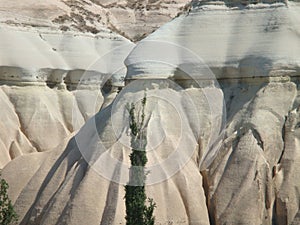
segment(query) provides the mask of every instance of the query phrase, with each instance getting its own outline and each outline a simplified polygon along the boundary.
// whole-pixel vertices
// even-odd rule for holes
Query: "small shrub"
[[[2,179],[0,176],[0,224],[3,225],[8,225],[14,222],[17,222],[18,218],[18,217],[8,196],[7,191],[9,187],[9,186],[5,179]],[[1,177],[1,173],[0,175]]]

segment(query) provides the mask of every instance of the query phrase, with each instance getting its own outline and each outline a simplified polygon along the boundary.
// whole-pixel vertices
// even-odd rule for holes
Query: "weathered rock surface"
[[[16,188],[12,189],[16,207],[21,219],[19,224],[46,224],[55,223],[80,224],[84,221],[89,224],[124,224],[124,186],[115,182],[124,183],[128,175],[129,151],[130,140],[124,127],[127,127],[128,117],[125,106],[129,99],[134,100],[137,95],[143,96],[143,81],[139,90],[132,93],[130,88],[116,103],[115,107],[110,106],[97,114],[94,119],[90,120],[75,137],[71,139],[64,151],[62,147],[56,151],[47,152],[46,160],[39,161],[30,167],[27,175]],[[149,196],[153,197],[159,207],[156,212],[157,224],[209,224],[204,192],[202,188],[202,181],[197,160],[199,156],[198,147],[198,141],[193,133],[200,129],[200,124],[192,129],[188,122],[188,115],[194,112],[185,103],[197,100],[196,108],[202,111],[201,104],[208,105],[202,90],[193,88],[177,92],[171,89],[156,90],[152,88],[162,83],[160,81],[147,83],[149,97],[146,111],[148,126],[154,129],[148,138],[149,144],[154,149],[149,149],[149,170],[148,183],[162,180],[155,171],[164,172],[169,179],[157,184],[147,186]],[[164,167],[156,169],[158,163],[163,161],[177,152],[183,157],[177,160],[189,159],[175,170],[168,168],[176,162],[172,161]],[[111,166],[113,159],[123,160],[124,165],[106,173],[100,170]],[[3,172],[4,176],[11,173],[14,168],[22,159],[22,157],[15,160],[7,166]],[[208,110],[201,115],[202,119],[201,125],[210,126],[204,122],[212,119]],[[168,104],[160,96],[176,96],[172,104]],[[172,123],[175,115],[181,121],[182,127]],[[97,158],[93,165],[92,160],[87,163],[87,158]],[[174,117],[169,117],[166,111],[175,113]],[[111,183],[108,179],[111,171],[113,174]],[[101,143],[105,144],[105,150],[101,149]],[[30,190],[39,190],[38,195]],[[222,98],[222,93],[216,89],[219,93],[219,97]],[[31,179],[32,171],[36,171]],[[193,116],[198,119],[199,114]],[[165,133],[164,139],[160,136]],[[26,206],[21,202],[27,202]],[[189,160],[193,156],[194,160]],[[191,189],[190,187],[200,187]],[[99,157],[102,151],[103,155]]]
[[[20,224],[124,224],[125,209],[123,184],[128,181],[129,154],[128,115],[125,108],[126,103],[135,102],[142,98],[146,89],[148,98],[146,112],[148,143],[149,173],[147,177],[147,194],[158,204],[155,213],[157,224],[283,224],[299,224],[300,219],[299,190],[300,109],[299,80],[300,57],[299,18],[300,4],[295,2],[251,5],[239,8],[228,8],[219,2],[198,4],[194,0],[194,8],[189,14],[176,18],[142,41],[131,51],[125,62],[127,66],[127,84],[111,104],[107,103],[69,142],[63,143],[51,152],[36,153],[19,157],[8,164],[3,171],[3,175],[11,185],[10,193],[20,218]],[[13,179],[19,169],[22,175],[21,179]],[[226,116],[223,110],[223,97],[226,109]],[[215,74],[220,87],[214,79]],[[226,125],[222,133],[222,124]]]
[[[206,137],[195,139],[198,130],[209,130],[211,122],[206,123],[211,116],[204,93],[195,87],[180,91],[169,89],[154,90],[155,96],[177,96],[169,106],[163,98],[149,98],[146,114],[150,115],[148,128],[152,134],[148,140],[161,140],[161,134],[165,132],[165,138],[158,148],[148,154],[150,167],[158,161],[163,161],[168,153],[178,150],[184,154],[194,152],[193,157],[181,170],[169,179],[154,185],[147,186],[147,194],[156,200],[158,207],[155,213],[158,223],[165,224],[172,222],[176,224],[290,224],[297,224],[299,209],[298,203],[299,195],[297,191],[299,186],[297,177],[299,126],[299,92],[296,85],[299,81],[285,82],[272,82],[264,81],[251,83],[241,80],[235,83],[226,80],[221,82],[229,112],[225,139],[222,146],[208,167],[199,171],[199,160],[204,150],[202,139],[208,139],[206,131]],[[105,145],[107,153],[113,158],[124,161],[128,167],[129,141],[126,130],[119,134],[120,129],[126,127],[127,117],[121,110],[125,103],[134,100],[138,92],[123,94],[116,104],[117,111],[111,106],[98,113],[68,144],[65,149],[62,145],[55,151],[20,157],[13,161],[4,169],[3,174],[13,186],[10,191],[23,224],[50,224],[54,221],[58,223],[79,224],[84,220],[92,224],[113,224],[124,223],[123,185],[115,184],[116,178],[120,183],[127,174],[124,168],[116,166],[112,175],[103,174],[101,167],[111,168],[111,161],[105,159],[91,165],[86,162],[88,156],[97,158],[102,150],[99,144],[99,140]],[[198,109],[202,114],[191,115],[192,110],[186,107],[189,100],[184,98],[186,93],[189,97],[193,96]],[[19,165],[24,165],[22,178],[17,185],[11,176]],[[176,136],[179,123],[171,122],[181,120],[190,125],[184,129],[183,137]],[[175,109],[183,113],[184,119],[177,117],[172,106],[175,102]],[[193,123],[199,115],[201,115],[198,126]],[[109,182],[103,175],[112,176],[113,181]],[[235,101],[239,101],[240,107],[237,113]],[[187,140],[181,144],[176,141],[181,139]],[[204,190],[207,198],[207,206],[205,201]],[[148,87],[148,96],[152,92]],[[158,123],[155,118],[161,118]],[[276,102],[273,95],[277,95]],[[284,129],[284,136],[280,135]],[[155,178],[149,176],[150,181]]]
[[[299,25],[300,21],[299,12],[300,8],[299,3],[289,2],[287,7],[284,3],[249,5],[244,9],[228,8],[224,5],[203,5],[196,7],[186,15],[181,16],[168,23],[163,26],[153,34],[142,40],[127,60],[127,64],[130,65],[132,60],[136,60],[140,57],[144,57],[142,51],[147,52],[146,57],[154,60],[151,56],[151,52],[154,56],[153,46],[158,45],[164,47],[163,44],[167,42],[177,46],[172,53],[173,57],[168,57],[168,49],[163,50],[157,48],[162,56],[171,66],[168,72],[166,65],[155,67],[146,62],[130,66],[128,74],[132,79],[136,79],[136,75],[146,77],[148,72],[151,78],[151,70],[155,69],[155,73],[161,70],[160,76],[171,77],[178,73],[177,69],[192,67],[196,61],[187,57],[181,53],[190,50],[200,58],[203,62],[209,66],[217,78],[261,77],[288,76],[299,75],[300,59]],[[205,78],[205,74],[197,74],[197,69],[194,75]]]
[[[97,101],[84,107],[79,107],[81,104],[81,99],[76,97],[80,93],[86,96],[85,101],[90,94],[96,96],[100,94],[95,90],[88,90],[86,94],[84,90],[79,90],[71,92],[67,90],[59,90],[51,89],[47,86],[43,87],[30,86],[22,87],[1,85],[1,108],[2,112],[1,117],[1,149],[0,154],[1,161],[0,166],[2,167],[12,159],[24,154],[51,150],[55,148],[66,138],[70,138],[74,131],[78,130],[91,115],[100,108],[103,102],[103,98],[101,94]]]
[[[189,1],[185,0],[168,1],[168,0],[137,1],[127,0],[123,1],[111,0],[90,0],[84,1],[78,0],[57,0],[35,1],[31,0],[21,1],[12,1],[2,0],[0,4],[0,22],[2,26],[6,24],[19,27],[36,27],[40,29],[50,29],[66,31],[76,31],[94,33],[103,33],[103,26],[108,27],[112,30],[134,41],[138,40],[152,32],[165,23],[169,21],[179,13],[185,10],[185,7]]]
[[[123,62],[125,58],[134,46],[130,41],[106,29],[99,35],[87,35],[79,33],[64,34],[56,31],[39,31],[35,29],[17,29],[13,27],[1,27],[0,60],[0,101],[2,112],[1,116],[0,157],[0,169],[12,159],[22,154],[53,149],[63,140],[70,137],[74,131],[78,130],[83,124],[99,110],[104,100],[100,88],[106,86],[105,94],[115,94],[115,88],[109,89],[111,85],[115,87],[122,86],[125,73],[125,68]]]
[[[39,2],[29,0],[27,1],[1,1],[0,6],[1,41],[0,46],[0,83],[8,86],[1,86],[1,103],[6,112],[3,116],[0,157],[0,169],[12,159],[25,153],[50,150],[57,146],[63,139],[68,137],[99,109],[103,102],[102,95],[98,90],[99,86],[103,86],[108,78],[114,75],[111,80],[113,86],[122,86],[125,72],[122,68],[124,59],[134,45],[123,37],[112,32],[117,32],[134,39],[157,29],[160,25],[176,15],[184,5],[185,1],[159,3],[140,3],[147,6],[147,11],[138,4],[128,2],[124,4],[116,1],[112,2],[104,1],[67,1],[55,0]],[[117,90],[113,88],[105,105],[115,96]],[[150,20],[144,16],[149,13]],[[80,85],[79,89],[90,89],[75,91]],[[131,13],[128,19],[128,9]],[[99,97],[95,103],[96,95]]]
[[[299,210],[298,200],[299,196],[296,191],[299,186],[297,179],[290,178],[296,170],[291,171],[289,167],[294,167],[299,163],[296,156],[287,166],[284,159],[288,154],[296,154],[300,147],[295,145],[298,139],[296,121],[299,114],[299,102],[295,99],[299,98],[298,78],[291,82],[278,82],[247,84],[242,81],[238,84],[225,81],[223,90],[227,96],[227,105],[231,111],[235,106],[234,102],[243,102],[238,112],[234,114],[229,113],[227,133],[222,147],[212,163],[203,173],[205,180],[211,221],[215,224],[237,223],[242,224],[292,224],[296,219],[296,214]],[[285,179],[289,180],[289,185],[294,188],[287,188]],[[294,145],[291,151],[290,145]],[[294,121],[292,126],[290,120]]]

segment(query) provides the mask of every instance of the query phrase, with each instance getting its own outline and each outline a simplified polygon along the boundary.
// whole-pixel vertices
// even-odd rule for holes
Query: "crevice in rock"
[[[41,33],[39,33],[39,37],[44,41],[47,42],[44,37],[43,37]]]
[[[202,171],[200,172],[202,176],[202,187],[204,191],[206,199],[206,206],[209,218],[210,225],[215,225],[214,217],[213,216],[213,212],[214,210],[210,208],[210,205],[209,200],[210,202],[209,195],[209,187],[207,171]]]
[[[276,217],[277,213],[276,215],[277,200],[276,193],[275,195],[275,199],[273,204],[272,217],[272,225],[279,225],[277,222],[277,215]]]
[[[260,134],[259,133],[256,129],[252,127],[251,130],[254,138],[256,139],[257,143],[264,152],[264,143],[262,139]]]
[[[281,164],[280,163],[283,157],[285,150],[285,138],[286,140],[285,136],[286,132],[285,127],[287,120],[287,116],[285,116],[284,122],[282,128],[282,133],[283,147],[282,152],[277,163],[277,164]]]
[[[10,160],[13,160],[16,156],[14,151],[13,150],[13,146],[15,145],[15,141],[12,141],[12,142],[9,147],[9,154]]]
[[[200,171],[200,172],[202,176],[202,183],[203,183],[202,187],[204,191],[206,198],[206,205],[208,212],[209,217],[210,225],[216,225],[217,223],[215,216],[216,211],[214,201],[214,190],[211,190],[210,185],[210,179],[213,179],[215,173],[220,173],[219,164],[215,164],[212,168],[211,166],[206,170],[204,170]],[[240,130],[230,136],[225,138],[219,151],[217,156],[214,158],[217,159],[221,162],[221,161],[226,160],[226,164],[222,171],[223,174],[226,170],[231,161],[233,152],[235,151],[241,138],[245,133]],[[217,190],[218,189],[219,181],[213,180],[217,183],[215,188],[213,189]],[[231,148],[232,150],[233,151],[229,152]],[[216,172],[216,170],[219,170],[219,172]]]

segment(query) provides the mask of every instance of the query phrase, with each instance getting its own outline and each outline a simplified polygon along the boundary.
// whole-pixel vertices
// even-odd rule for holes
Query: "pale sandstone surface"
[[[80,83],[80,89],[94,89],[102,85],[114,74],[112,79],[113,85],[121,86],[125,71],[117,71],[123,67],[122,60],[134,46],[130,41],[112,32],[108,28],[122,27],[117,32],[122,33],[123,26],[130,30],[133,36],[151,32],[155,28],[175,16],[181,6],[185,5],[184,1],[166,4],[171,10],[165,10],[164,15],[160,17],[161,11],[157,5],[150,18],[156,15],[157,19],[154,26],[153,19],[149,20],[149,26],[142,24],[143,33],[135,26],[141,19],[130,18],[130,24],[124,25],[121,15],[128,11],[124,9],[122,13],[117,13],[118,21],[110,11],[116,11],[121,7],[117,1],[112,4],[107,2],[61,1],[56,0],[44,1],[8,1],[2,0],[0,4],[1,44],[1,69],[0,83],[13,87],[4,87],[10,103],[5,96],[3,100],[4,108],[13,112],[3,114],[12,117],[4,123],[1,144],[1,152],[0,167],[2,167],[13,158],[26,153],[38,151],[45,151],[56,147],[62,139],[68,136],[74,131],[73,126],[79,127],[99,110],[103,100],[101,94],[97,90],[75,91]],[[124,4],[135,14],[138,7],[129,3]],[[43,139],[46,133],[53,139]],[[45,83],[54,90],[46,88]],[[67,32],[58,31],[67,28]],[[95,96],[100,97],[95,103]],[[43,129],[48,125],[50,130]],[[72,92],[64,91],[66,88]],[[29,87],[19,88],[24,86],[33,86]],[[119,46],[121,50],[116,50]],[[34,103],[35,107],[30,106]]]
[[[287,6],[282,3],[249,5],[242,9],[229,9],[223,4],[217,2],[209,4],[199,4],[186,16],[182,16],[163,26],[157,31],[140,42],[125,61],[128,67],[127,79],[148,79],[152,77],[179,79],[184,86],[189,85],[188,78],[202,80],[211,79],[212,73],[206,73],[204,68],[209,67],[217,78],[225,95],[227,116],[227,126],[222,146],[216,154],[208,155],[200,166],[200,170],[204,178],[207,201],[211,224],[297,224],[299,213],[299,200],[298,187],[299,183],[295,176],[298,163],[297,153],[299,149],[298,143],[299,89],[299,13],[299,3],[288,2]],[[195,56],[186,53],[186,49],[190,49],[201,59],[197,61]],[[167,63],[153,64],[148,62],[157,59]],[[293,160],[283,160],[288,154]],[[292,125],[288,125],[290,119],[294,119]],[[211,163],[211,156],[215,157]],[[142,54],[143,51],[149,54]]]
[[[110,32],[106,27],[100,35],[85,34],[78,32],[63,33],[59,31],[39,30],[31,28],[25,29],[18,29],[14,27],[1,27],[0,31],[1,35],[1,73],[0,80],[5,83],[12,82],[35,82],[44,84],[45,82],[50,85],[58,85],[65,82],[69,89],[75,88],[80,82],[84,84],[84,81],[90,85],[98,85],[105,79],[107,74],[112,74],[119,76],[117,72],[123,65],[122,61],[128,54],[134,46],[134,44],[121,36]],[[112,52],[112,48],[117,50]]]
[[[152,32],[184,10],[189,1],[183,0],[170,1],[166,0],[160,1],[156,0],[152,1],[133,1],[129,0],[123,1],[89,0],[85,1],[67,0],[57,0],[35,1],[31,0],[21,1],[16,1],[0,0],[0,22],[2,26],[30,27],[34,27],[40,29],[50,29],[66,31],[77,31],[91,33],[102,33],[104,27],[108,27],[112,30],[134,41],[138,40]]]
[[[126,60],[127,65],[131,65],[134,61],[141,61],[140,57],[150,60],[155,60],[155,51],[159,51],[162,56],[159,56],[173,66],[168,70],[164,67],[150,65],[145,62],[134,65],[128,67],[128,78],[136,79],[139,77],[147,78],[147,74],[152,77],[161,70],[164,71],[159,74],[162,77],[171,77],[177,73],[176,68],[185,68],[194,66],[195,60],[191,59],[191,54],[187,57],[185,51],[190,50],[204,62],[202,63],[209,66],[217,78],[229,78],[271,76],[293,76],[299,74],[300,62],[299,51],[300,53],[299,30],[300,17],[299,14],[300,7],[299,3],[289,2],[287,6],[283,3],[250,5],[243,9],[235,8],[228,8],[224,5],[204,5],[196,7],[187,14],[174,19],[172,22],[166,24],[154,33],[141,41]],[[172,50],[172,54],[164,43],[169,43],[175,46]],[[205,78],[205,74],[198,73],[196,78]],[[154,46],[162,46],[162,49],[158,48],[153,50]]]
[[[137,91],[128,90],[116,103],[116,109],[111,105],[101,111],[83,127],[76,136],[72,138],[65,149],[60,148],[56,151],[40,154],[48,154],[46,159],[37,165],[33,165],[36,171],[33,177],[24,181],[29,182],[24,185],[21,180],[19,186],[24,186],[21,191],[12,189],[10,193],[17,197],[15,202],[16,208],[20,216],[20,224],[50,224],[55,223],[80,224],[84,222],[90,224],[124,224],[124,186],[121,184],[127,181],[129,161],[128,157],[130,141],[128,133],[124,128],[128,127],[128,117],[124,104],[135,99],[137,95],[143,96],[143,90]],[[193,88],[179,91],[170,89],[153,90],[149,88],[158,82],[147,84],[149,96],[146,111],[148,126],[152,128],[148,135],[149,147],[153,146],[153,150],[149,149],[149,160],[148,165],[150,172],[147,181],[151,182],[160,181],[159,176],[155,171],[164,173],[169,179],[157,184],[147,186],[147,194],[154,199],[158,206],[156,212],[157,224],[209,224],[208,215],[199,167],[198,157],[202,149],[198,149],[198,140],[194,134],[201,129],[200,124],[192,129],[188,122],[188,115],[202,109],[203,114],[194,114],[193,117],[199,119],[204,127],[209,127],[209,123],[205,123],[206,119],[210,122],[212,118],[209,111],[204,112],[201,105],[208,105],[202,90]],[[175,163],[174,161],[162,168],[155,168],[158,162],[162,162],[176,151],[180,153],[182,157],[188,159],[182,166],[174,171],[169,167]],[[101,165],[110,167],[113,159],[123,160],[124,166],[115,168],[111,177],[114,181],[106,180],[111,174],[101,171]],[[4,169],[4,175],[10,174],[21,159],[16,159]],[[166,115],[171,111],[181,120],[182,128],[173,123],[174,118]],[[171,104],[166,105],[166,101],[158,96],[171,96],[176,96]],[[195,111],[188,109],[184,103],[192,100],[196,105]],[[108,158],[102,159],[100,142],[106,146],[103,155],[108,154]],[[154,130],[159,130],[166,135],[157,147],[155,141],[161,139],[161,133]],[[222,98],[222,93],[216,88],[210,86],[219,93],[219,98]],[[118,119],[111,120],[117,113]],[[180,111],[180,115],[176,115],[176,110]],[[87,160],[92,164],[93,166],[88,165]],[[144,86],[141,82],[139,89]],[[150,97],[153,92],[156,96]],[[162,121],[157,124],[157,119]],[[200,187],[191,189],[190,187]]]
[[[148,146],[149,168],[147,194],[158,204],[155,213],[158,224],[300,224],[299,191],[299,142],[300,104],[299,85],[299,3],[288,2],[288,7],[282,4],[251,5],[241,9],[230,9],[219,3],[195,5],[195,9],[167,24],[138,44],[126,59],[128,84],[113,101],[115,94],[110,95],[104,108],[84,125],[80,131],[67,144],[59,146],[54,151],[18,157],[4,168],[3,173],[13,187],[10,192],[22,224],[125,224],[124,185],[128,178],[129,156],[128,115],[123,106],[128,102],[134,102],[143,96],[143,90],[147,88],[148,98],[146,112],[148,124]],[[225,114],[222,110],[223,93],[226,105],[226,128],[221,140],[217,141]],[[23,168],[22,179],[16,180],[11,178]],[[203,59],[197,61],[185,49],[191,50]],[[212,80],[213,72],[217,76],[220,87]],[[173,159],[172,164],[163,164],[169,157]],[[161,79],[157,81],[146,81],[151,78]],[[177,149],[178,157],[172,158]],[[172,82],[165,82],[166,78],[171,78]],[[160,45],[167,40],[170,44]]]
[[[176,150],[181,152],[181,158],[191,157],[187,164],[177,173],[165,181],[147,187],[147,192],[150,197],[154,198],[158,206],[155,212],[158,224],[236,224],[286,224],[297,223],[299,208],[296,200],[300,198],[297,190],[299,186],[297,176],[298,154],[299,106],[297,90],[297,79],[290,82],[274,81],[270,82],[263,79],[252,83],[241,80],[235,82],[224,80],[220,82],[224,92],[229,114],[228,115],[226,134],[221,147],[210,164],[200,171],[199,159],[205,150],[205,141],[211,137],[206,131],[201,138],[201,129],[210,130],[211,116],[207,100],[203,92],[195,88],[174,91],[171,87],[154,90],[155,95],[160,97],[149,97],[146,114],[149,121],[148,132],[149,147],[156,146],[156,140],[161,140],[161,134],[165,134],[163,141],[154,151],[148,153],[150,173],[148,177],[149,183],[156,178],[155,162],[163,162],[169,154]],[[91,224],[124,224],[124,189],[122,184],[115,183],[115,181],[121,182],[128,177],[129,155],[128,121],[127,114],[123,112],[126,102],[132,102],[141,91],[130,89],[126,93],[126,88],[114,104],[101,111],[85,125],[75,137],[71,139],[66,148],[60,146],[57,150],[41,154],[37,160],[35,155],[20,157],[10,163],[2,172],[14,186],[10,191],[21,219],[21,224],[50,224],[54,221],[58,223],[77,224],[87,221]],[[14,181],[8,177],[23,164],[23,180]],[[112,168],[110,157],[120,160],[125,163],[125,167],[116,166]],[[186,107],[191,97],[196,105],[196,116],[191,108]],[[177,125],[185,121],[184,133],[180,136]],[[173,175],[168,166],[161,168],[166,175]],[[234,109],[236,100],[239,99],[240,110],[236,113]],[[171,103],[162,98],[169,94],[173,96]],[[282,137],[277,137],[284,128],[285,132]],[[194,124],[200,114],[200,124]],[[104,143],[105,151],[100,147],[99,142]],[[103,171],[102,166],[113,170]],[[151,91],[148,84],[148,95],[151,96]],[[208,201],[206,206],[204,191]],[[101,158],[106,152],[108,157]],[[142,84],[135,89],[141,89]],[[94,166],[88,165],[88,160]],[[179,118],[176,111],[181,113]],[[113,181],[108,180],[109,175]],[[275,93],[277,97],[274,102]]]
[[[69,138],[90,118],[99,110],[104,102],[107,94],[113,94],[116,90],[109,90],[109,86],[117,87],[122,85],[125,74],[123,61],[134,46],[130,41],[105,29],[98,36],[76,32],[65,34],[59,31],[41,30],[30,28],[20,28],[4,26],[0,28],[1,38],[0,70],[1,100],[3,115],[1,134],[0,164],[1,168],[12,159],[24,154],[51,150],[58,146],[63,139]],[[103,94],[99,88],[108,85],[108,90]]]
[[[214,224],[233,224],[237,221],[241,224],[290,224],[296,220],[295,216],[299,210],[297,188],[299,184],[298,180],[293,177],[297,170],[290,170],[290,166],[295,168],[299,162],[296,156],[300,146],[296,144],[299,137],[297,133],[298,128],[295,123],[299,114],[299,104],[296,100],[299,78],[292,82],[278,82],[249,84],[241,82],[225,84],[225,94],[228,98],[227,103],[229,110],[237,100],[243,104],[237,113],[229,115],[227,132],[224,144],[210,166],[202,172],[205,178],[210,216]],[[284,159],[288,155],[295,155],[294,159],[287,164]],[[286,188],[288,184],[293,188]],[[294,124],[290,125],[291,118]],[[293,151],[287,146],[292,146]]]
[[[94,97],[93,102],[84,105],[80,107],[82,100],[75,98],[78,93],[85,90],[77,90],[77,93],[66,90],[53,90],[46,86],[28,86],[24,87],[12,86],[1,86],[1,110],[3,119],[1,121],[1,168],[11,160],[21,155],[35,152],[48,151],[57,147],[63,139],[72,137],[74,131],[78,130],[90,116],[100,109],[103,99],[101,94],[96,102]],[[93,95],[99,95],[98,91],[94,91],[90,90],[89,93]],[[85,96],[88,100],[88,94],[83,92]]]

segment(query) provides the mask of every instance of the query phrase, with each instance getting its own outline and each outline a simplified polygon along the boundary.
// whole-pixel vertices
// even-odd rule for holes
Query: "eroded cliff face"
[[[88,105],[81,100],[79,95],[84,95],[88,98],[88,95],[98,95],[98,90],[91,91],[91,90],[86,91],[82,90],[73,91],[52,89],[46,86],[28,86],[24,87],[3,85],[1,88],[1,111],[2,109],[1,120],[1,159],[0,166],[3,167],[11,160],[21,155],[36,152],[52,150],[60,144],[65,139],[70,138],[74,131],[78,130],[90,116],[94,111],[99,109],[103,101],[102,94],[99,99],[96,105]]]
[[[123,63],[124,59],[135,45],[123,36],[136,40],[158,28],[162,24],[174,17],[185,6],[185,1],[165,2],[150,2],[86,1],[65,1],[55,0],[39,2],[28,0],[30,1],[1,1],[0,8],[1,42],[0,47],[2,52],[0,56],[1,107],[6,113],[2,114],[3,119],[2,128],[0,158],[0,168],[7,164],[10,160],[20,155],[33,152],[50,150],[56,147],[62,140],[67,139],[101,108],[103,98],[100,88],[106,86],[104,91],[108,99],[112,99],[116,95],[118,87],[123,86],[124,77],[126,72]]]
[[[1,117],[1,133],[0,168],[16,157],[28,153],[52,150],[65,139],[69,139],[82,125],[100,109],[104,101],[104,97],[108,99],[115,95],[118,87],[123,85],[123,81],[125,74],[125,68],[123,62],[125,58],[134,46],[130,41],[106,29],[98,36],[79,33],[71,33],[65,34],[58,31],[41,31],[34,29],[17,29],[13,27],[2,27],[0,31],[1,35],[0,47],[1,51],[0,79],[1,105],[2,112]],[[101,93],[101,87],[106,86],[105,90]]]
[[[171,89],[154,89],[158,85],[164,86],[169,82],[153,81],[146,84],[142,81],[134,92],[129,88],[117,101],[114,108],[112,105],[101,111],[81,129],[79,133],[69,142],[66,148],[59,148],[46,154],[45,159],[35,162],[19,184],[12,189],[15,203],[21,219],[20,224],[45,224],[56,223],[79,224],[83,222],[91,224],[124,224],[124,185],[128,176],[130,141],[126,129],[128,121],[125,105],[133,100],[138,100],[137,96],[144,96],[143,85],[148,87],[148,101],[146,111],[148,126],[152,128],[149,132],[148,145],[150,147],[148,156],[150,173],[146,181],[152,184],[147,187],[148,195],[154,198],[159,208],[155,213],[158,224],[209,224],[209,222],[201,176],[198,165],[198,141],[195,137],[194,132],[198,132],[200,124],[193,127],[189,126],[189,116],[199,119],[194,110],[199,110],[203,111],[201,125],[208,128],[211,118],[208,110],[203,110],[201,104],[208,105],[203,91],[195,88],[190,88],[179,92]],[[7,166],[3,173],[4,177],[15,167],[15,163],[19,164],[24,159],[18,158]],[[181,158],[174,157],[161,168],[156,166],[158,162],[162,163],[171,155],[179,154]],[[167,102],[160,96],[175,96],[172,104]],[[35,191],[31,192],[29,188],[40,191],[39,197],[34,199]],[[195,109],[186,103],[194,101],[198,103]],[[219,93],[219,97],[222,98],[222,92],[214,87],[210,87]],[[184,162],[180,165],[176,165],[176,159]],[[121,165],[115,163],[114,159],[120,160]],[[174,123],[174,118],[183,124]],[[171,112],[175,115],[170,116],[167,112]],[[23,200],[29,204],[23,205]],[[8,182],[12,181],[8,177]],[[182,151],[184,147],[186,151]]]
[[[238,8],[230,8],[219,2],[199,3],[193,1],[193,8],[189,14],[183,15],[162,27],[128,51],[128,57],[124,61],[127,67],[126,86],[93,117],[87,121],[77,134],[68,142],[64,142],[53,151],[30,154],[16,158],[3,169],[3,175],[11,185],[10,194],[20,217],[20,224],[125,224],[124,184],[128,181],[129,171],[130,138],[128,134],[128,114],[125,104],[134,102],[138,105],[147,90],[146,118],[148,143],[147,148],[148,159],[147,194],[158,204],[155,213],[157,224],[292,224],[299,224],[300,218],[299,191],[300,185],[298,177],[300,160],[299,154],[300,144],[300,110],[299,79],[300,65],[299,19],[300,4],[295,2],[248,5]],[[14,179],[17,170],[21,179]]]
[[[185,0],[167,1],[169,0],[136,1],[128,0],[124,1],[110,0],[89,0],[85,1],[77,0],[50,0],[39,2],[31,0],[21,1],[5,1],[1,2],[0,8],[1,10],[0,14],[2,26],[5,25],[21,27],[36,27],[40,29],[50,29],[66,31],[75,31],[98,34],[103,32],[103,26],[107,27],[113,31],[122,35],[133,41],[138,41],[160,27],[163,24],[169,21],[179,13],[186,11],[189,1]],[[19,15],[16,18],[15,14]]]
[[[250,83],[241,80],[235,81],[225,81],[223,90],[225,94],[228,110],[228,122],[224,143],[210,166],[201,172],[204,178],[210,216],[212,224],[246,224],[250,223],[257,224],[297,224],[298,219],[296,215],[299,211],[299,195],[297,191],[299,183],[295,176],[297,166],[299,162],[298,154],[299,148],[298,144],[299,132],[298,124],[299,120],[299,78],[291,80],[280,80],[265,82],[259,79]]]
[[[222,84],[229,113],[226,132],[220,148],[210,164],[201,169],[200,159],[205,153],[208,139],[212,136],[207,132],[213,123],[205,93],[197,88],[189,88],[179,91],[172,88],[150,89],[148,84],[148,97],[154,93],[156,97],[149,97],[146,113],[149,121],[148,132],[152,133],[148,138],[151,148],[148,152],[150,172],[148,181],[162,181],[147,186],[147,192],[150,197],[154,198],[158,206],[155,215],[159,224],[223,224],[227,223],[232,224],[297,224],[299,212],[298,198],[299,200],[297,172],[299,161],[298,152],[299,146],[299,94],[298,81],[258,81],[252,82],[241,80],[234,82],[225,80]],[[127,179],[129,163],[129,138],[126,131],[119,131],[125,127],[128,120],[124,104],[130,102],[138,95],[142,96],[144,91],[136,91],[132,93],[124,93],[115,105],[118,110],[111,106],[99,112],[69,143],[61,146],[54,151],[19,157],[13,161],[3,170],[3,174],[12,185],[10,191],[21,219],[21,224],[45,224],[58,223],[77,224],[87,221],[91,224],[111,224],[124,223],[124,189],[122,183]],[[176,151],[180,151],[180,159],[190,159],[174,175],[168,167],[161,166],[165,174],[161,177],[153,164],[162,163]],[[15,182],[12,174],[22,164],[22,179]],[[198,103],[197,109],[202,115],[190,113],[195,109],[189,108],[190,97],[194,103]],[[162,96],[177,97],[169,105]],[[112,158],[124,163],[123,167],[113,163]],[[160,82],[150,81],[153,86],[164,85]],[[157,148],[155,140],[163,139]],[[89,161],[89,157],[94,157],[99,162]],[[185,128],[180,127],[181,122],[186,124]],[[179,163],[173,159],[171,165]],[[184,135],[177,130],[182,128]],[[99,143],[105,144],[105,150]],[[38,198],[34,197],[38,189]],[[219,99],[223,99],[220,91]],[[194,124],[199,119],[200,124]],[[219,88],[212,88],[215,92]],[[179,116],[175,111],[180,111]]]

